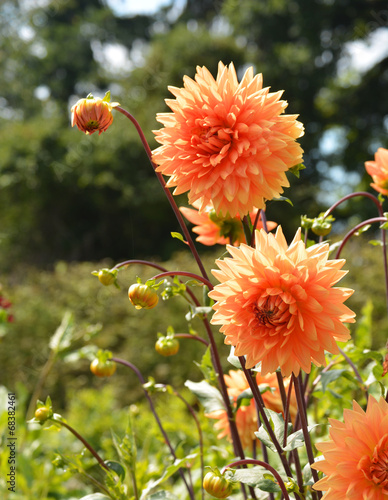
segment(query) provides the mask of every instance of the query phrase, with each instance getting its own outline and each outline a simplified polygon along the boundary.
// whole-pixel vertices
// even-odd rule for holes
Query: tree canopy
[[[357,185],[367,190],[369,181],[364,174],[364,161],[371,159],[378,146],[387,146],[387,108],[385,99],[388,65],[388,50],[360,71],[350,55],[355,42],[371,45],[374,36],[387,31],[388,15],[385,2],[356,0],[243,0],[189,0],[178,12],[173,1],[152,15],[120,16],[101,0],[50,0],[46,1],[4,1],[0,7],[0,185],[1,241],[4,265],[20,260],[47,266],[58,260],[126,259],[141,255],[165,258],[180,247],[180,242],[171,239],[169,232],[179,230],[135,132],[122,116],[115,116],[116,126],[100,136],[85,136],[69,126],[70,106],[90,92],[101,97],[110,88],[113,100],[118,101],[135,116],[143,128],[152,148],[156,146],[151,130],[161,127],[155,120],[156,113],[167,110],[163,100],[169,97],[168,85],[182,86],[183,75],[194,76],[196,65],[204,65],[215,75],[219,59],[226,64],[233,61],[240,75],[249,64],[263,74],[264,84],[274,90],[284,90],[284,97],[289,103],[287,113],[298,114],[307,129],[302,141],[306,168],[285,194],[293,200],[295,207],[292,211],[281,202],[268,205],[270,219],[295,221],[295,229],[303,212],[315,217],[335,195],[342,195]],[[349,206],[343,210],[343,217],[351,215]],[[356,204],[357,211],[369,210]]]

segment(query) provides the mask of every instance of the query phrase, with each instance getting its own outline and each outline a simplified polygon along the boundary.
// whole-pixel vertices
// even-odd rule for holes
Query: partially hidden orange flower
[[[347,272],[341,270],[345,260],[328,260],[329,245],[325,243],[306,248],[299,229],[289,247],[279,225],[275,235],[261,230],[255,232],[256,249],[243,244],[238,248],[228,245],[227,249],[233,257],[215,261],[221,270],[213,270],[213,274],[220,282],[208,295],[217,302],[213,306],[215,311],[211,323],[221,326],[220,330],[225,336],[225,343],[235,346],[235,356],[246,356],[246,367],[250,368],[261,362],[261,374],[273,372],[280,367],[283,376],[297,375],[301,369],[309,374],[312,364],[325,365],[325,351],[339,353],[336,341],[344,342],[350,338],[349,332],[343,322],[354,322],[355,313],[342,303],[353,294],[353,290],[334,286]]]
[[[106,95],[103,99],[99,98],[94,98],[91,93],[85,98],[78,100],[76,104],[71,108],[72,116],[71,122],[72,126],[76,125],[78,129],[84,132],[88,135],[98,131],[99,135],[109,127],[113,121],[112,109],[120,104],[116,102],[110,103],[110,94],[108,91]]]
[[[253,442],[257,439],[254,433],[258,430],[257,412],[253,398],[248,406],[240,406],[237,411],[235,418],[242,445],[244,449],[251,449]],[[264,376],[257,372],[256,379],[258,386],[268,386],[268,391],[261,387],[263,400],[265,407],[278,413],[283,412],[283,408],[276,374],[268,374]],[[227,388],[228,395],[236,406],[238,396],[248,389],[249,385],[242,370],[231,370],[229,374],[225,374],[224,377]],[[221,432],[216,436],[220,439],[226,436],[230,442],[231,436],[227,412],[224,410],[219,410],[206,414],[207,417],[218,420],[213,427]],[[291,420],[295,418],[297,411],[295,393],[292,393],[290,408]],[[289,379],[285,379],[284,384],[287,389],[289,384]]]
[[[157,170],[169,177],[167,187],[175,187],[174,195],[187,192],[191,206],[199,200],[199,210],[204,211],[211,202],[217,214],[224,217],[246,216],[255,207],[264,209],[265,201],[278,197],[289,184],[285,172],[302,161],[302,150],[296,140],[303,135],[303,125],[296,120],[297,116],[283,114],[288,102],[281,100],[282,91],[270,93],[268,88],[262,88],[262,74],[254,76],[252,67],[247,70],[239,84],[233,63],[227,67],[220,61],[216,80],[206,67],[197,67],[195,81],[185,75],[183,88],[168,87],[176,99],[165,99],[173,113],[157,113],[157,120],[165,126],[156,132],[156,140],[162,145],[153,152],[153,161],[158,165]]]
[[[237,247],[241,243],[246,243],[246,240],[241,219],[239,216],[232,218],[228,217],[226,218],[218,216],[215,211],[213,205],[208,205],[202,213],[194,208],[180,207],[180,210],[188,221],[196,225],[192,228],[193,232],[199,235],[195,240],[207,246],[218,244],[226,245],[231,244]],[[252,224],[254,224],[259,209],[255,208],[249,214]],[[267,221],[267,229],[270,231],[276,227],[277,223],[271,221]],[[262,218],[260,214],[257,229],[263,228]],[[199,206],[195,202],[194,207]]]
[[[354,400],[352,409],[344,409],[344,422],[330,418],[330,441],[316,444],[317,449],[323,453],[325,459],[317,462],[311,466],[317,470],[322,471],[326,476],[314,484],[314,489],[327,492],[323,495],[323,500],[346,500],[350,499],[375,500],[386,500],[388,496],[388,403],[381,397],[378,401],[369,395],[367,408],[365,412]]]
[[[388,196],[388,150],[383,148],[379,148],[375,154],[375,161],[369,161],[365,162],[365,167],[367,172],[372,178],[374,182],[370,184],[374,189],[384,195]]]

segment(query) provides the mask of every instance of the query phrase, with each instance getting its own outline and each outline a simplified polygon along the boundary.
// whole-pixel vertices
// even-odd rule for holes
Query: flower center
[[[96,120],[89,120],[85,128],[89,130],[95,130],[99,128],[99,122]]]
[[[361,459],[357,468],[361,469],[365,477],[383,490],[384,494],[388,494],[388,435],[385,435],[379,442],[375,448],[371,457],[365,456]]]
[[[267,327],[272,328],[283,325],[286,322],[289,314],[287,306],[281,298],[280,296],[268,296],[258,299],[253,308],[254,319],[253,321],[253,328],[262,327]]]

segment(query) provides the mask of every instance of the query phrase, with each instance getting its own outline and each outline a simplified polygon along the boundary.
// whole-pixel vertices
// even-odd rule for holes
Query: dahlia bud
[[[78,100],[76,104],[71,108],[72,116],[72,126],[76,125],[79,129],[87,134],[92,134],[98,130],[100,135],[103,131],[106,131],[113,121],[112,109],[120,104],[116,102],[110,104],[110,92],[108,91],[103,99],[95,98],[90,94],[85,98]]]
[[[217,470],[214,470],[207,473],[204,478],[203,482],[203,486],[206,491],[215,498],[219,498],[224,499],[231,495],[233,488],[233,483],[226,478]]]
[[[136,309],[140,309],[144,308],[146,309],[150,309],[156,306],[159,299],[157,294],[155,290],[146,284],[137,283],[132,285],[131,285],[128,291],[128,295],[129,299]]]
[[[104,286],[108,286],[113,284],[117,287],[117,278],[118,270],[116,269],[110,269],[104,268],[97,271],[93,271],[92,274],[98,277],[100,283],[104,285]]]
[[[160,336],[155,345],[155,350],[163,356],[167,357],[172,356],[178,353],[180,345],[178,340],[172,335],[165,336]]]

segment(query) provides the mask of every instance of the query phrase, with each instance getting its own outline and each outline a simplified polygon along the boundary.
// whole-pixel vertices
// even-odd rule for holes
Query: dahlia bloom
[[[199,235],[195,240],[207,246],[218,244],[225,245],[229,243],[235,246],[239,246],[241,242],[246,244],[246,240],[240,216],[232,218],[224,218],[217,216],[212,205],[208,205],[202,213],[197,210],[185,207],[180,207],[180,210],[188,221],[197,225],[192,228],[193,232]],[[254,208],[249,214],[252,224],[254,223],[259,209]],[[267,221],[267,229],[272,230],[277,226],[277,222]],[[263,228],[262,220],[260,214],[257,228]],[[199,206],[196,202],[193,206]]]
[[[315,446],[324,454],[324,460],[316,462],[312,467],[317,470],[322,471],[326,476],[314,485],[314,489],[327,492],[323,495],[323,500],[345,500],[349,499],[376,500],[386,500],[388,496],[388,403],[381,397],[378,401],[369,395],[367,408],[365,412],[354,400],[353,405],[353,410],[344,409],[344,423],[334,419],[330,419],[331,428],[330,433],[331,441],[319,443]]]
[[[107,96],[103,99],[95,98],[90,94],[85,98],[78,100],[76,104],[71,108],[72,118],[71,122],[72,126],[77,125],[78,129],[84,132],[88,135],[93,133],[98,130],[100,135],[103,131],[106,131],[113,121],[112,108],[119,106],[119,103],[111,103],[107,100],[111,98],[107,92]]]
[[[169,87],[170,92],[177,98],[165,100],[173,113],[157,113],[157,119],[165,127],[155,132],[156,140],[162,145],[153,152],[153,161],[158,165],[157,170],[169,177],[167,187],[175,187],[174,195],[187,192],[191,206],[198,200],[200,213],[212,202],[217,215],[225,217],[245,216],[255,207],[264,209],[265,201],[278,197],[289,184],[285,172],[301,162],[303,150],[295,140],[303,135],[303,125],[296,120],[297,115],[284,115],[287,102],[280,99],[282,91],[270,93],[268,88],[262,88],[262,74],[254,76],[252,67],[247,70],[239,84],[233,63],[227,67],[220,61],[216,80],[205,67],[197,67],[195,81],[185,75],[183,88]]]
[[[388,196],[388,150],[383,148],[379,148],[375,154],[375,161],[369,161],[365,162],[365,167],[367,172],[372,178],[374,182],[370,184],[374,189],[384,195]]]
[[[220,330],[225,336],[225,343],[235,346],[235,356],[246,356],[246,365],[249,369],[261,361],[261,373],[274,372],[279,366],[283,376],[297,375],[301,369],[309,374],[312,364],[325,365],[325,351],[339,353],[336,341],[344,342],[350,338],[349,332],[343,322],[354,322],[354,313],[342,303],[354,292],[349,288],[332,287],[347,273],[341,270],[345,260],[328,260],[329,244],[319,244],[306,248],[299,228],[289,248],[279,225],[275,235],[261,230],[255,233],[256,249],[243,244],[238,248],[228,245],[227,249],[233,257],[215,261],[221,270],[214,270],[213,274],[220,282],[208,295],[217,302],[213,306],[215,311],[211,323],[222,326]]]
[[[240,406],[237,411],[235,418],[241,441],[243,448],[251,450],[253,441],[257,439],[254,433],[258,430],[257,412],[253,398],[248,406]],[[276,374],[268,374],[264,376],[257,372],[256,379],[258,385],[267,385],[272,389],[262,393],[262,397],[266,408],[281,414],[283,408],[279,389]],[[236,405],[238,396],[250,387],[242,370],[231,370],[228,375],[224,375],[229,397]],[[205,415],[209,418],[219,420],[214,424],[215,429],[220,431],[217,437],[221,439],[226,436],[230,442],[231,438],[227,412],[224,410],[218,410]],[[295,393],[291,399],[290,410],[291,418],[294,419],[296,415],[297,409]],[[289,379],[283,380],[286,388],[289,383]]]

